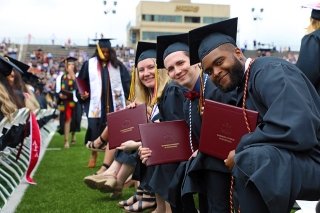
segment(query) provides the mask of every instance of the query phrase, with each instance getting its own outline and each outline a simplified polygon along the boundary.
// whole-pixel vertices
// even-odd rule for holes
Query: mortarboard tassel
[[[135,75],[136,75],[135,71],[135,69],[136,71],[135,66],[132,66],[131,76],[131,80],[130,89],[128,100],[131,102],[133,102],[135,98],[135,77],[136,79]]]
[[[97,44],[97,48],[98,54],[100,59],[105,60],[105,56],[104,56],[100,47],[98,43]]]

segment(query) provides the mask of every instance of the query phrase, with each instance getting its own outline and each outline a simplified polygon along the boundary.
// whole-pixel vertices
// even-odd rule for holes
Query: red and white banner
[[[29,165],[26,174],[26,181],[30,184],[36,184],[30,176],[38,161],[40,153],[41,140],[40,129],[34,113],[32,112],[30,112],[30,141],[30,152]]]

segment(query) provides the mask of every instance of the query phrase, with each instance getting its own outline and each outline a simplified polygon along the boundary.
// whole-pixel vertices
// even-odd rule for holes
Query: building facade
[[[185,33],[192,29],[208,24],[217,22],[231,18],[230,17],[230,5],[202,4],[191,3],[191,0],[172,0],[168,2],[140,1],[136,8],[136,21],[135,26],[127,25],[127,47],[136,47],[136,43],[139,41],[155,42],[158,35],[167,35],[181,33]]]

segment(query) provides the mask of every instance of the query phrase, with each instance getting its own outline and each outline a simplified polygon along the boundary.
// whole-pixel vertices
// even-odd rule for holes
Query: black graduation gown
[[[183,179],[181,193],[182,197],[190,193],[199,193],[200,211],[207,212],[229,212],[229,202],[230,172],[225,165],[223,161],[198,152],[198,155],[194,158],[188,161],[186,165],[185,172],[182,177]],[[220,89],[215,86],[207,75],[204,75],[205,87],[204,95],[206,100],[207,99],[213,100],[233,105],[236,105],[236,95],[235,91],[227,93],[223,93]],[[189,113],[190,101],[191,101],[192,135],[193,133],[195,143],[199,143],[202,119],[199,112],[199,98],[197,98],[192,101],[187,99],[184,103],[184,112],[186,121],[189,123]]]
[[[320,29],[309,34],[304,36],[301,41],[299,56],[298,60],[296,64],[308,78],[314,86],[316,89],[319,95],[320,95],[320,45]]]
[[[72,108],[71,122],[70,127],[70,132],[80,132],[81,128],[82,109],[81,104],[78,102],[74,102],[75,105],[74,108]],[[66,117],[65,111],[60,111],[59,118],[59,127],[57,131],[59,134],[64,135],[65,115]],[[63,104],[65,108],[67,104],[70,102],[60,99],[58,95],[58,104]],[[69,90],[69,87],[67,81],[69,80],[65,80],[66,86],[66,90]],[[77,88],[77,86],[74,80],[73,86],[76,91]],[[61,82],[64,81],[63,78],[64,75],[63,74],[61,81]],[[61,93],[61,92],[62,91],[58,92]]]
[[[137,158],[137,163],[135,167],[135,169],[132,176],[132,179],[139,181],[140,183],[139,187],[143,189],[144,190],[154,193],[152,189],[149,185],[150,179],[152,176],[154,171],[154,167],[152,166],[147,167],[145,164],[144,165],[140,159],[140,157],[137,153],[136,160]],[[159,120],[159,113],[153,115],[151,122],[155,122],[155,121]]]
[[[183,92],[185,89],[173,82],[169,82],[165,88],[162,96],[158,103],[159,105],[160,122],[166,121],[179,120],[184,120],[183,109],[183,103],[185,98]],[[168,187],[171,183],[177,169],[180,163],[171,163],[169,164],[164,164],[152,166],[149,166],[148,169],[150,168],[154,170],[151,176],[148,184],[154,192],[160,195],[164,200],[168,201],[169,191],[169,187]]]
[[[270,57],[263,57],[255,60],[251,67],[248,87],[248,91],[246,103],[246,108],[258,111],[261,122],[253,132],[243,136],[236,150],[235,161],[235,165],[232,172],[236,180],[244,176],[256,186],[268,208],[269,212],[276,213],[290,212],[292,205],[296,199],[310,199],[317,200],[320,196],[320,147],[319,143],[320,135],[320,98],[313,86],[304,74],[294,65],[281,59]],[[239,89],[239,96],[238,105],[241,106],[243,91],[243,87]]]
[[[99,118],[88,118],[88,128],[85,137],[85,142],[94,140],[101,134],[104,129],[106,125],[106,122]],[[125,98],[127,99],[129,95],[130,87],[130,75],[128,71],[124,65],[120,62],[120,69],[119,67],[121,79],[123,89],[125,94]],[[94,85],[90,85],[89,74],[89,70],[88,66],[90,62],[86,61],[81,68],[79,72],[78,78],[82,79],[91,87],[89,88],[94,87]],[[80,99],[80,95],[81,94],[77,93],[78,100],[83,104],[85,113],[88,115],[89,107],[90,97],[84,101]],[[110,96],[109,105],[109,111],[112,112],[114,111],[113,106],[113,101],[111,97],[112,97],[111,90],[108,91],[110,91],[109,98]],[[102,79],[103,83],[102,85],[106,85],[108,84],[104,83],[109,81],[108,75],[103,75],[106,76]],[[102,68],[104,72],[108,73],[105,66],[105,68]],[[107,88],[102,88],[102,90],[107,91]],[[105,106],[104,106],[100,109],[104,109]]]

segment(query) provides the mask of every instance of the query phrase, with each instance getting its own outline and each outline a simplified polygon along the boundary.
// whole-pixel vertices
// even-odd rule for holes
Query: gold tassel
[[[159,79],[159,75],[157,67],[157,66],[156,64],[155,71],[155,84],[153,93],[153,97],[151,102],[151,106],[154,106],[152,105],[156,104],[157,100],[158,90]]]
[[[203,70],[200,64],[198,66],[200,70],[200,92],[199,96],[200,94],[199,101],[199,113],[204,105],[204,88],[203,73],[204,75]]]
[[[128,100],[131,102],[133,102],[135,98],[135,77],[136,79],[135,74],[136,76],[135,70],[136,70],[134,65],[133,67],[132,65],[131,78],[130,91]]]
[[[97,48],[98,54],[100,59],[105,60],[105,56],[104,56],[100,47],[98,43],[97,44]]]

